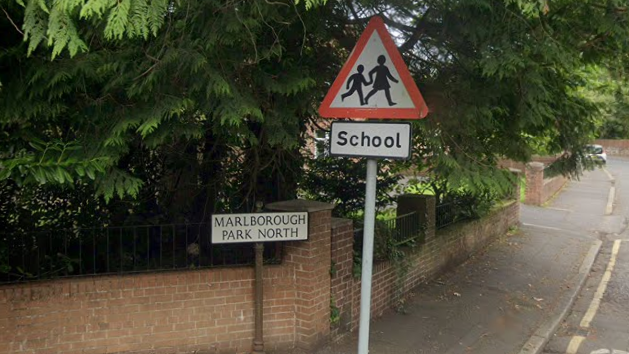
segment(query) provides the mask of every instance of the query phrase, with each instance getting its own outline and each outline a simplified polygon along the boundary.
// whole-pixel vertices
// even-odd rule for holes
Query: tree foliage
[[[629,139],[629,100],[627,97],[629,94],[629,82],[622,65],[617,65],[620,63],[616,62],[608,68],[595,67],[588,69],[588,84],[583,90],[585,95],[601,107],[598,114],[599,122],[600,126],[596,137],[606,139]]]
[[[0,93],[0,147],[9,153],[0,160],[0,178],[19,186],[56,184],[68,187],[85,184],[111,203],[111,208],[149,217],[160,214],[169,219],[202,220],[213,210],[253,210],[254,203],[294,197],[305,170],[300,148],[304,145],[307,125],[317,116],[315,109],[372,14],[383,16],[432,111],[428,118],[415,124],[418,149],[409,165],[447,178],[454,185],[507,188],[509,177],[495,168],[502,157],[525,161],[538,149],[565,155],[557,165],[564,174],[578,173],[583,146],[595,135],[601,106],[582,89],[590,83],[585,67],[627,67],[629,12],[624,0],[482,0],[448,1],[442,0],[252,1],[42,0],[3,1],[1,10]]]
[[[365,200],[366,176],[366,159],[359,160],[347,158],[334,158],[328,157],[309,160],[307,166],[307,171],[300,186],[305,193],[306,198],[324,201],[335,204],[334,213],[342,217],[357,218],[356,212],[363,209]],[[380,161],[378,165],[376,198],[378,207],[383,208],[389,206],[395,202],[393,192],[401,176],[394,172],[392,161]]]
[[[294,192],[301,159],[298,153],[304,122],[314,114],[314,100],[321,87],[314,77],[319,74],[316,63],[322,56],[314,50],[319,40],[312,31],[318,26],[303,8],[317,3],[310,0],[302,5],[261,1],[241,2],[226,1],[196,2],[27,1],[21,6],[15,2],[6,8],[8,22],[3,22],[3,51],[0,61],[4,73],[0,117],[3,130],[2,145],[5,150],[19,152],[21,157],[2,160],[1,179],[16,181],[17,185],[40,184],[71,184],[76,180],[91,181],[96,192],[106,199],[132,197],[136,200],[152,200],[153,212],[178,211],[179,217],[195,218],[214,210],[248,210],[259,200],[265,201],[288,197]],[[135,207],[151,209],[143,202]]]

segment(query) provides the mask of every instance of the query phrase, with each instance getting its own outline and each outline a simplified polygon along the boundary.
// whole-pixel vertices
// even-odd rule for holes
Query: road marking
[[[573,210],[569,209],[560,208],[554,207],[547,207],[545,208],[551,210],[564,211],[569,212],[573,212]]]
[[[586,337],[580,336],[573,336],[566,350],[566,354],[576,354],[581,344],[585,338]]]
[[[606,290],[607,286],[612,274],[616,261],[617,255],[619,251],[621,240],[615,240],[612,250],[612,254],[606,270],[589,307],[580,324],[581,328],[589,328],[591,322],[599,308],[601,300]]]
[[[621,240],[615,240],[613,245],[612,252],[607,268],[599,285],[593,299],[580,324],[581,328],[589,328],[591,322],[599,308],[602,297],[606,289],[615,265],[621,242]],[[566,354],[576,354],[581,344],[586,338],[582,336],[573,336],[566,350]],[[603,354],[610,353],[609,350],[603,349],[598,350],[590,353],[593,354]],[[621,352],[617,353],[621,354]]]
[[[606,207],[605,215],[611,215],[613,211],[613,204],[615,197],[615,186],[611,186],[609,192],[608,199]]]
[[[569,231],[567,230],[566,230],[554,227],[539,225],[526,223],[522,223],[523,226],[527,226],[540,228],[552,230],[559,231]]]
[[[614,181],[615,179],[608,170],[604,167],[602,169],[607,175],[610,181]]]

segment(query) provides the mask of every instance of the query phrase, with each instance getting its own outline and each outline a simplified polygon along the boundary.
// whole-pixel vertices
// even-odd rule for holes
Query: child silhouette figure
[[[360,100],[360,105],[365,105],[366,103],[363,98],[362,85],[366,86],[370,84],[366,80],[362,74],[364,70],[364,65],[357,65],[357,73],[350,76],[347,82],[346,87],[349,91],[341,95],[342,102],[345,98],[354,94],[354,92],[357,92]]]
[[[392,101],[390,93],[390,87],[389,80],[398,83],[399,81],[392,76],[390,72],[388,67],[383,64],[386,62],[386,58],[384,55],[380,55],[377,60],[379,65],[375,66],[369,73],[369,78],[373,83],[372,89],[365,98],[365,104],[369,104],[368,103],[369,98],[373,96],[378,91],[384,90],[389,106],[393,106],[398,104]],[[373,78],[374,73],[376,76],[374,82]]]

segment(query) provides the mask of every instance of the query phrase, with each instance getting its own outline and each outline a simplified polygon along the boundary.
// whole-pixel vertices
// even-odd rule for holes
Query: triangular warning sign
[[[320,116],[334,118],[371,118],[394,119],[422,119],[428,114],[428,109],[423,98],[391,37],[385,27],[382,18],[374,16],[361,36],[347,61],[328,92],[319,109]]]

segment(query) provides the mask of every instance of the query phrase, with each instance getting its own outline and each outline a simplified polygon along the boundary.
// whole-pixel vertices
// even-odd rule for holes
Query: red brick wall
[[[560,175],[552,178],[544,179],[544,182],[542,192],[542,200],[543,200],[542,204],[545,203],[561,190],[568,180],[567,178]]]
[[[544,178],[544,164],[534,162],[527,165],[525,170],[526,182],[526,186],[525,203],[533,205],[542,205],[545,203],[564,187],[563,186],[567,183],[568,179],[562,176],[557,176],[549,178]]]
[[[598,144],[603,146],[607,154],[613,156],[629,156],[629,139],[621,140],[599,139],[594,142],[594,144]]]
[[[252,267],[245,267],[99,277],[79,278],[0,286],[0,353],[115,353],[120,352],[143,353],[247,353],[251,351],[254,329],[254,272]],[[267,349],[300,347],[307,349],[312,348],[329,335],[330,291],[330,208],[309,213],[309,241],[287,243],[284,263],[280,266],[266,266],[264,270],[264,338]]]
[[[433,226],[428,228],[425,245],[409,254],[411,264],[409,270],[398,279],[398,268],[390,262],[382,262],[374,264],[372,283],[372,298],[371,313],[374,318],[382,315],[386,310],[399,303],[409,291],[440,273],[461,263],[499,236],[506,234],[509,228],[519,223],[519,203],[514,201],[484,218],[466,223],[459,223],[435,232],[434,227],[434,211],[428,211],[427,219],[432,221]],[[358,327],[360,303],[360,280],[355,279],[348,270],[350,265],[345,261],[340,267],[338,260],[336,264],[338,270],[332,278],[332,286],[331,291],[334,304],[341,311],[341,320],[332,333],[336,337],[343,335],[347,330],[354,330]],[[334,251],[332,259],[341,260],[351,259],[352,252],[353,234],[348,228],[349,224],[333,224],[333,245],[341,245]]]
[[[253,268],[226,269],[73,279],[27,284],[3,288],[0,292],[0,353],[111,353],[128,351],[189,352],[196,350],[242,353],[249,350],[253,336]],[[265,268],[265,310],[270,314],[267,319],[265,337],[272,346],[286,345],[294,340],[295,311],[292,294],[295,287],[293,270],[288,267],[275,266]]]
[[[331,259],[332,264],[330,293],[333,305],[338,307],[339,314],[338,323],[332,325],[332,336],[336,337],[351,330],[351,322],[353,314],[354,290],[352,285],[353,257],[353,226],[351,220],[334,218],[332,221],[332,236]]]
[[[251,350],[254,330],[254,273],[252,268],[224,268],[191,271],[80,278],[0,286],[0,353],[157,353],[246,353]],[[264,338],[267,350],[298,347],[310,352],[327,338],[345,333],[357,327],[360,302],[360,281],[353,278],[353,228],[348,220],[331,219],[330,205],[302,202],[296,203],[277,203],[273,211],[310,211],[309,241],[286,243],[283,265],[264,267]],[[519,204],[513,203],[480,220],[454,225],[436,233],[434,229],[434,197],[430,208],[426,208],[425,217],[429,222],[425,245],[411,253],[411,268],[402,278],[398,277],[397,268],[387,261],[374,266],[372,313],[375,318],[395,304],[410,290],[445,269],[459,263],[518,222]],[[330,329],[331,303],[340,310],[340,321]]]

